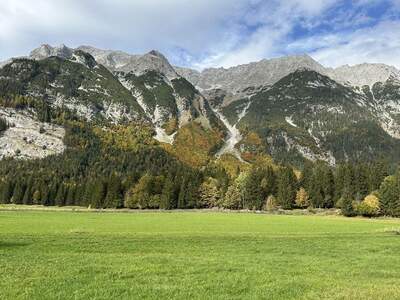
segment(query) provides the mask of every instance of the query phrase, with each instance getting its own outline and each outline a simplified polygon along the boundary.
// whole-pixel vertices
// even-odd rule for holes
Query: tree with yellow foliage
[[[309,196],[306,190],[302,187],[297,191],[296,196],[295,202],[298,207],[303,208],[307,208],[310,204],[309,200]]]
[[[380,206],[379,199],[375,194],[371,194],[367,196],[366,196],[364,200],[359,204],[357,205],[356,209],[357,213],[363,216],[372,217],[379,215],[380,211]]]

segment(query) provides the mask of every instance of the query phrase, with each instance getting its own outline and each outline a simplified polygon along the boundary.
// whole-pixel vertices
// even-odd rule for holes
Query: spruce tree
[[[187,180],[183,179],[179,190],[178,199],[177,207],[178,209],[182,209],[186,208],[186,191],[187,187],[186,185],[186,181]]]
[[[172,209],[176,207],[174,191],[175,188],[173,183],[170,177],[167,177],[164,183],[164,184],[161,196],[160,208],[163,209],[168,209],[166,210]]]
[[[64,206],[65,204],[66,188],[64,184],[60,184],[58,187],[57,193],[55,197],[54,202],[56,206]]]
[[[278,180],[277,201],[280,206],[285,209],[290,209],[294,206],[296,194],[297,182],[295,175],[291,167],[285,167],[280,170]]]
[[[344,216],[345,216],[351,217],[356,215],[353,205],[353,201],[351,193],[346,189],[343,192],[341,200],[340,199],[341,205],[341,211]]]
[[[390,216],[400,216],[400,185],[399,180],[397,176],[392,175],[387,177],[383,182],[379,190],[380,208],[383,215]]]
[[[2,182],[0,192],[0,203],[4,204],[8,204],[10,203],[13,192],[13,187],[11,181],[7,180],[4,182]]]
[[[25,192],[25,185],[19,180],[18,180],[15,185],[12,197],[12,203],[17,204],[21,204],[23,203],[23,199]]]
[[[102,180],[100,179],[98,179],[94,181],[93,188],[93,193],[91,199],[91,203],[92,207],[99,208],[104,208],[104,202],[106,194],[106,186]]]
[[[244,202],[245,208],[250,209],[257,209],[257,210],[261,209],[264,203],[265,198],[262,184],[263,176],[264,175],[261,169],[254,167],[250,169],[250,170],[246,179],[244,187],[245,191],[244,192],[245,197],[244,198]],[[264,181],[265,189],[269,185]]]
[[[65,203],[66,206],[71,206],[75,205],[75,198],[76,190],[76,186],[75,184],[71,184],[67,186],[67,189]]]
[[[107,193],[105,199],[106,207],[115,208],[119,208],[123,207],[123,200],[121,187],[121,183],[120,179],[117,175],[113,174],[112,174],[109,179],[107,186]]]

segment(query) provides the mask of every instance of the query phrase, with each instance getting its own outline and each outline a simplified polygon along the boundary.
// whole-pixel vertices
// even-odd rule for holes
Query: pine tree
[[[369,169],[368,177],[369,187],[369,192],[374,191],[379,189],[384,179],[388,176],[389,176],[389,168],[388,163],[387,163],[383,161],[378,161],[370,164]]]
[[[178,209],[182,209],[186,208],[186,181],[187,180],[183,179],[179,190],[178,200],[177,207]]]
[[[348,190],[346,188],[343,192],[343,193],[342,197],[340,201],[341,205],[341,211],[344,216],[352,217],[353,216],[356,214],[353,205],[353,200],[350,192],[346,191]]]
[[[355,200],[360,202],[361,201],[368,195],[369,191],[368,174],[368,170],[367,166],[363,164],[360,164],[354,167],[354,179],[353,184],[355,193],[354,196]]]
[[[245,195],[244,200],[245,208],[252,209],[257,209],[257,210],[261,209],[264,203],[264,198],[265,200],[263,188],[261,184],[264,175],[261,169],[254,167],[249,170],[247,178],[245,182],[244,189],[245,189],[244,194]]]
[[[25,185],[19,180],[18,180],[15,185],[12,198],[12,203],[17,204],[21,204],[23,203],[23,199],[25,191]]]
[[[46,183],[42,182],[39,184],[40,196],[41,194],[40,204],[45,205],[45,206],[49,205],[49,187]]]
[[[23,199],[23,204],[26,205],[31,205],[32,203],[32,193],[33,195],[32,188],[32,178],[30,178],[27,183],[24,194]]]
[[[310,204],[315,208],[319,208],[323,207],[324,200],[324,196],[322,188],[323,188],[322,183],[322,174],[320,174],[317,169],[309,182],[309,192]]]
[[[278,203],[282,208],[286,209],[290,209],[294,206],[295,202],[296,190],[297,182],[296,177],[291,167],[285,167],[280,170],[278,180],[278,184],[277,199]]]
[[[76,186],[75,184],[71,184],[69,185],[68,185],[66,194],[65,205],[67,206],[71,206],[75,205],[75,198],[76,190]]]
[[[306,191],[310,191],[311,183],[313,175],[313,166],[310,162],[306,162],[304,165],[304,166],[299,179],[299,186],[303,187]]]
[[[9,204],[13,193],[13,187],[11,182],[7,180],[4,182],[2,182],[0,192],[0,203],[5,204]]]
[[[323,169],[322,186],[323,198],[323,207],[326,208],[330,208],[334,207],[335,184],[334,180],[334,176],[332,171],[331,168],[325,165]]]
[[[276,192],[276,177],[275,173],[272,168],[273,167],[268,167],[264,170],[263,171],[263,177],[260,184],[262,189],[263,197],[264,198],[265,198],[269,195],[277,193]]]
[[[175,189],[174,184],[171,179],[170,177],[167,177],[165,181],[161,196],[160,207],[162,209],[168,209],[166,210],[172,209],[176,207],[174,191]]]
[[[343,196],[344,192],[352,199],[354,198],[354,172],[353,167],[349,164],[342,164],[337,167],[335,179],[335,202],[336,202]]]
[[[390,216],[400,216],[400,187],[399,180],[396,176],[392,175],[387,177],[383,182],[379,190],[380,207],[383,215]]]
[[[98,179],[94,181],[93,188],[93,192],[91,200],[91,203],[92,207],[99,208],[104,208],[104,202],[106,194],[106,187],[103,181],[99,179]]]
[[[123,201],[121,185],[121,181],[119,177],[114,174],[112,174],[109,179],[107,186],[107,193],[105,199],[106,207],[116,208],[120,208],[123,207]]]
[[[56,196],[54,200],[56,206],[64,206],[65,204],[66,189],[64,184],[60,184],[58,188]]]

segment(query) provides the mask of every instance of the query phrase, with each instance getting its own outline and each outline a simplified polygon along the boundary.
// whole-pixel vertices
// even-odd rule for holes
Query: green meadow
[[[181,212],[101,213],[43,211],[0,211],[0,299],[400,299],[400,220],[388,219],[356,219],[331,216],[291,216],[243,213]]]

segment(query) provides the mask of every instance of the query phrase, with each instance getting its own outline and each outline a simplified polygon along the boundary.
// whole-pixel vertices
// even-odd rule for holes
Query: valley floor
[[[281,216],[258,214],[230,214],[194,212],[190,213],[177,212],[165,213],[154,212],[131,214],[112,213],[102,214],[90,214],[56,211],[0,211],[0,299],[194,299],[356,299],[400,299],[400,235],[396,234],[400,228],[400,220],[390,219],[355,219],[332,216]]]

